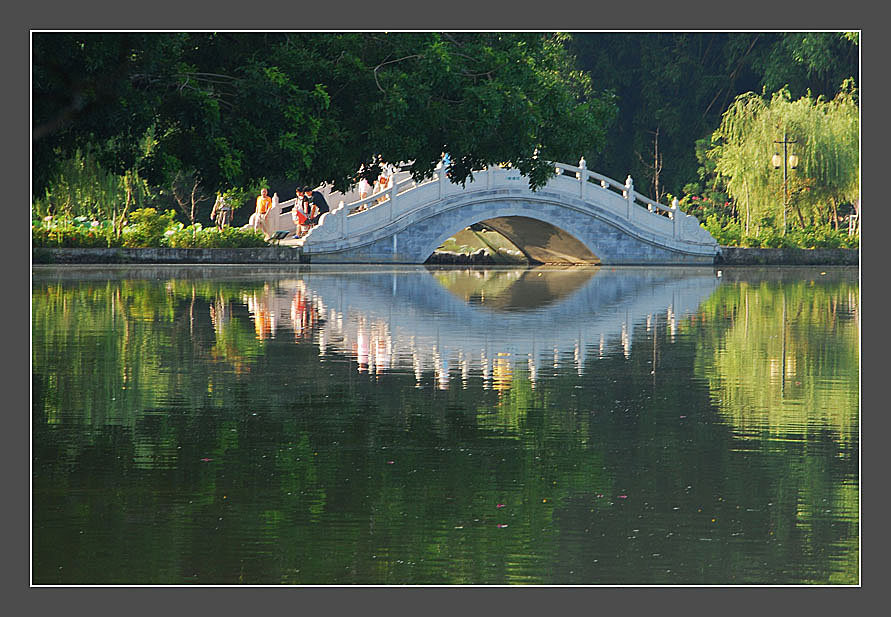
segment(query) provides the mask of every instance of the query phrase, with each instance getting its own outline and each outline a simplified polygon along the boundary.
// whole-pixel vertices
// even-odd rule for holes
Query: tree
[[[571,47],[580,68],[590,73],[598,89],[615,91],[619,110],[616,121],[608,127],[607,136],[610,147],[587,159],[589,167],[613,177],[623,178],[630,173],[634,178],[652,175],[653,148],[650,133],[659,128],[659,149],[664,158],[664,167],[660,175],[660,184],[670,193],[679,194],[685,185],[696,180],[698,166],[694,145],[697,140],[707,138],[719,124],[723,113],[737,95],[750,91],[776,91],[787,84],[793,97],[805,96],[809,91],[815,96],[833,97],[846,78],[857,77],[859,72],[858,41],[856,34],[839,32],[806,33],[750,32],[636,33],[607,32],[573,34]]]
[[[196,222],[199,203],[210,201],[209,197],[205,195],[202,189],[200,176],[194,171],[186,172],[180,171],[175,176],[170,186],[171,193],[180,209],[192,225]]]
[[[261,177],[284,178],[307,185],[329,180],[341,189],[354,183],[359,166],[373,167],[381,157],[388,162],[409,161],[417,179],[430,174],[445,151],[452,157],[451,179],[460,183],[485,164],[508,162],[528,174],[534,187],[540,186],[551,172],[550,160],[574,160],[594,153],[605,144],[605,129],[616,111],[611,96],[594,94],[589,77],[574,69],[565,36],[542,33],[37,33],[33,34],[34,100],[33,118],[34,185],[38,193],[51,180],[56,162],[87,142],[96,146],[104,166],[118,174],[134,167],[155,186],[167,186],[178,171],[195,169],[209,188],[244,187]],[[154,134],[154,148],[140,158],[137,145],[147,132]]]
[[[786,88],[768,98],[750,92],[739,96],[725,113],[720,126],[713,135],[714,144],[707,155],[716,162],[716,171],[726,184],[728,192],[738,202],[744,202],[754,221],[760,221],[766,216],[777,220],[782,214],[785,199],[784,190],[788,190],[793,211],[801,228],[836,220],[839,203],[855,203],[859,195],[859,112],[856,91],[849,80],[838,95],[831,100],[806,96],[794,101]],[[793,147],[800,161],[787,188],[782,185],[782,175],[773,170],[770,161],[776,149],[775,142],[785,137],[796,142]]]

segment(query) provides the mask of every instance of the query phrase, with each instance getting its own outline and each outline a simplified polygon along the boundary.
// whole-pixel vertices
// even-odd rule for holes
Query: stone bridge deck
[[[623,184],[586,169],[582,160],[580,166],[556,164],[557,175],[538,191],[529,190],[528,180],[515,169],[495,167],[476,172],[464,187],[449,182],[441,166],[432,179],[417,184],[404,172],[395,176],[391,189],[359,200],[357,193],[328,193],[331,210],[304,238],[284,240],[281,245],[301,248],[304,258],[312,263],[423,263],[444,241],[458,231],[479,222],[504,235],[520,249],[531,263],[629,265],[656,264],[712,264],[720,247],[695,217],[682,213],[675,203],[666,207],[634,191],[631,177]],[[269,230],[294,230],[288,209],[294,199],[280,203],[271,214]]]

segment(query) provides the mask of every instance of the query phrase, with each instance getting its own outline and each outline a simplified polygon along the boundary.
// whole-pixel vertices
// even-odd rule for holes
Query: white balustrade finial
[[[586,169],[586,161],[584,157],[581,157],[579,161],[578,166],[582,169]]]

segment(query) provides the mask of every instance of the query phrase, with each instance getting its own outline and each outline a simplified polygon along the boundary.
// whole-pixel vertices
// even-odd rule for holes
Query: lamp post
[[[788,172],[788,168],[795,169],[798,163],[798,158],[795,154],[787,155],[787,148],[789,144],[797,143],[797,140],[787,140],[786,130],[784,130],[783,140],[773,142],[776,144],[782,144],[784,152],[781,160],[779,153],[776,151],[772,158],[772,162],[774,169],[778,169],[782,163],[783,169],[783,190],[784,194],[783,209],[783,236],[785,236],[786,230],[786,214],[788,198],[788,186],[787,182]]]

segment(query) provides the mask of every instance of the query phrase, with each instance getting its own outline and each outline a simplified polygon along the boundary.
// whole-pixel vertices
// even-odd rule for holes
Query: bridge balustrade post
[[[670,214],[673,221],[673,238],[678,239],[680,235],[680,212],[678,208],[679,203],[677,198],[674,198],[671,205],[672,210]]]
[[[344,201],[341,200],[339,203],[339,210],[338,214],[340,221],[339,229],[341,238],[346,238],[346,226],[347,212],[344,206]]]
[[[580,197],[583,201],[585,198],[585,192],[587,181],[587,171],[585,158],[581,157],[578,165],[581,171],[577,172],[576,176],[580,181]]]
[[[446,166],[442,163],[439,172],[438,193],[438,197],[440,200],[443,196],[445,188],[445,182],[447,181],[446,172]]]
[[[626,179],[624,195],[626,198],[626,217],[629,221],[632,216],[632,209],[634,198],[634,194],[633,181],[630,175]]]

